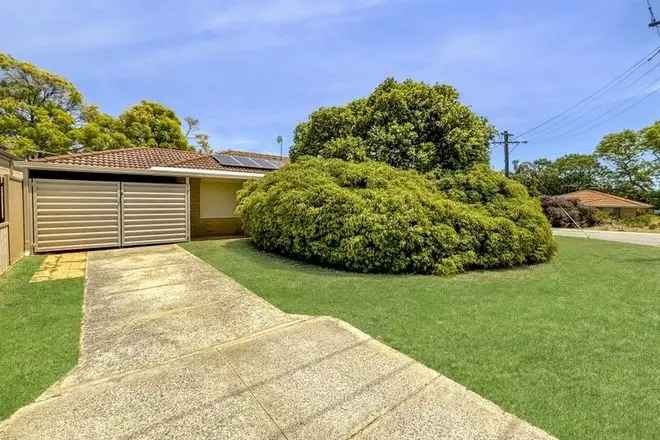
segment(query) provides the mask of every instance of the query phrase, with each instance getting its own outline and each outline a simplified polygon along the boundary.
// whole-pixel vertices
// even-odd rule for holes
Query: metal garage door
[[[108,247],[117,247],[121,245],[120,222],[120,182],[82,181],[41,179],[33,179],[34,244],[36,252]]]
[[[186,241],[188,234],[188,217],[187,188],[185,184],[166,184],[134,183],[124,182],[122,186],[122,216],[123,220],[122,235],[122,246]]]
[[[128,246],[186,241],[188,236],[188,202],[187,185],[71,180],[33,179],[34,245],[35,252]]]

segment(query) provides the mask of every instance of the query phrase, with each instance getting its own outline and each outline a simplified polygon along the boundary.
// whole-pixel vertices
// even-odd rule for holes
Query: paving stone
[[[47,439],[51,440],[86,439],[102,440],[128,437],[148,439],[168,438],[187,439],[206,438],[229,439],[266,439],[279,438],[279,431],[217,351],[212,351],[180,359],[166,366],[147,370],[106,382],[70,389],[65,394],[38,402],[20,411],[11,419],[12,423],[1,428],[0,437],[6,440]]]

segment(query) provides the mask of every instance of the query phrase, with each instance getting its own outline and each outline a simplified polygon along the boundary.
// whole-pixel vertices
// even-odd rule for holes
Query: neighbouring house
[[[24,202],[23,173],[14,166],[15,158],[0,148],[0,274],[4,273],[8,267],[20,259],[24,254]]]
[[[27,186],[26,239],[27,248],[34,252],[117,247],[186,241],[197,238],[242,235],[241,222],[234,214],[237,192],[247,180],[259,178],[283,166],[288,160],[278,156],[230,150],[209,155],[183,150],[153,148],[130,148],[126,149],[63,155],[25,161],[19,164],[25,168]]]
[[[653,206],[649,204],[594,190],[581,190],[557,196],[565,199],[576,200],[583,205],[595,208],[615,217],[631,217],[641,214],[653,212]]]

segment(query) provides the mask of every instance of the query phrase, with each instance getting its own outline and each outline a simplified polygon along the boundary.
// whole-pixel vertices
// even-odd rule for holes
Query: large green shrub
[[[457,90],[450,86],[438,84],[432,85],[411,80],[399,82],[389,78],[379,85],[368,97],[355,100],[344,106],[320,108],[312,113],[307,121],[297,125],[290,155],[294,161],[303,156],[313,156],[357,161],[370,160],[385,162],[397,168],[414,169],[423,172],[439,169],[466,169],[477,163],[487,163],[489,156],[489,142],[496,131],[485,119],[476,114],[467,106],[460,102]]]
[[[533,201],[519,184],[504,182],[491,171],[481,167],[467,174],[465,180],[460,180],[455,174],[436,180],[412,171],[398,170],[379,162],[352,163],[336,159],[305,158],[246,186],[239,194],[238,212],[242,217],[246,230],[257,247],[306,261],[361,272],[420,273],[449,274],[473,268],[503,267],[546,261],[554,252],[554,244],[549,227],[537,202]],[[494,186],[479,187],[482,176],[490,177]]]

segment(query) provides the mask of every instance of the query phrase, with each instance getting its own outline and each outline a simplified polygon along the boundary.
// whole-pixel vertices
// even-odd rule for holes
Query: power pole
[[[505,174],[508,178],[510,175],[510,168],[509,164],[510,160],[510,156],[509,145],[527,144],[527,141],[517,141],[511,140],[513,135],[506,130],[501,133],[503,140],[494,142],[492,143],[498,144],[502,144],[504,147],[505,172]]]
[[[647,0],[648,9],[650,14],[651,20],[649,24],[649,28],[655,28],[659,35],[660,35],[660,21],[657,20],[653,11],[653,8],[651,4],[650,0]]]

